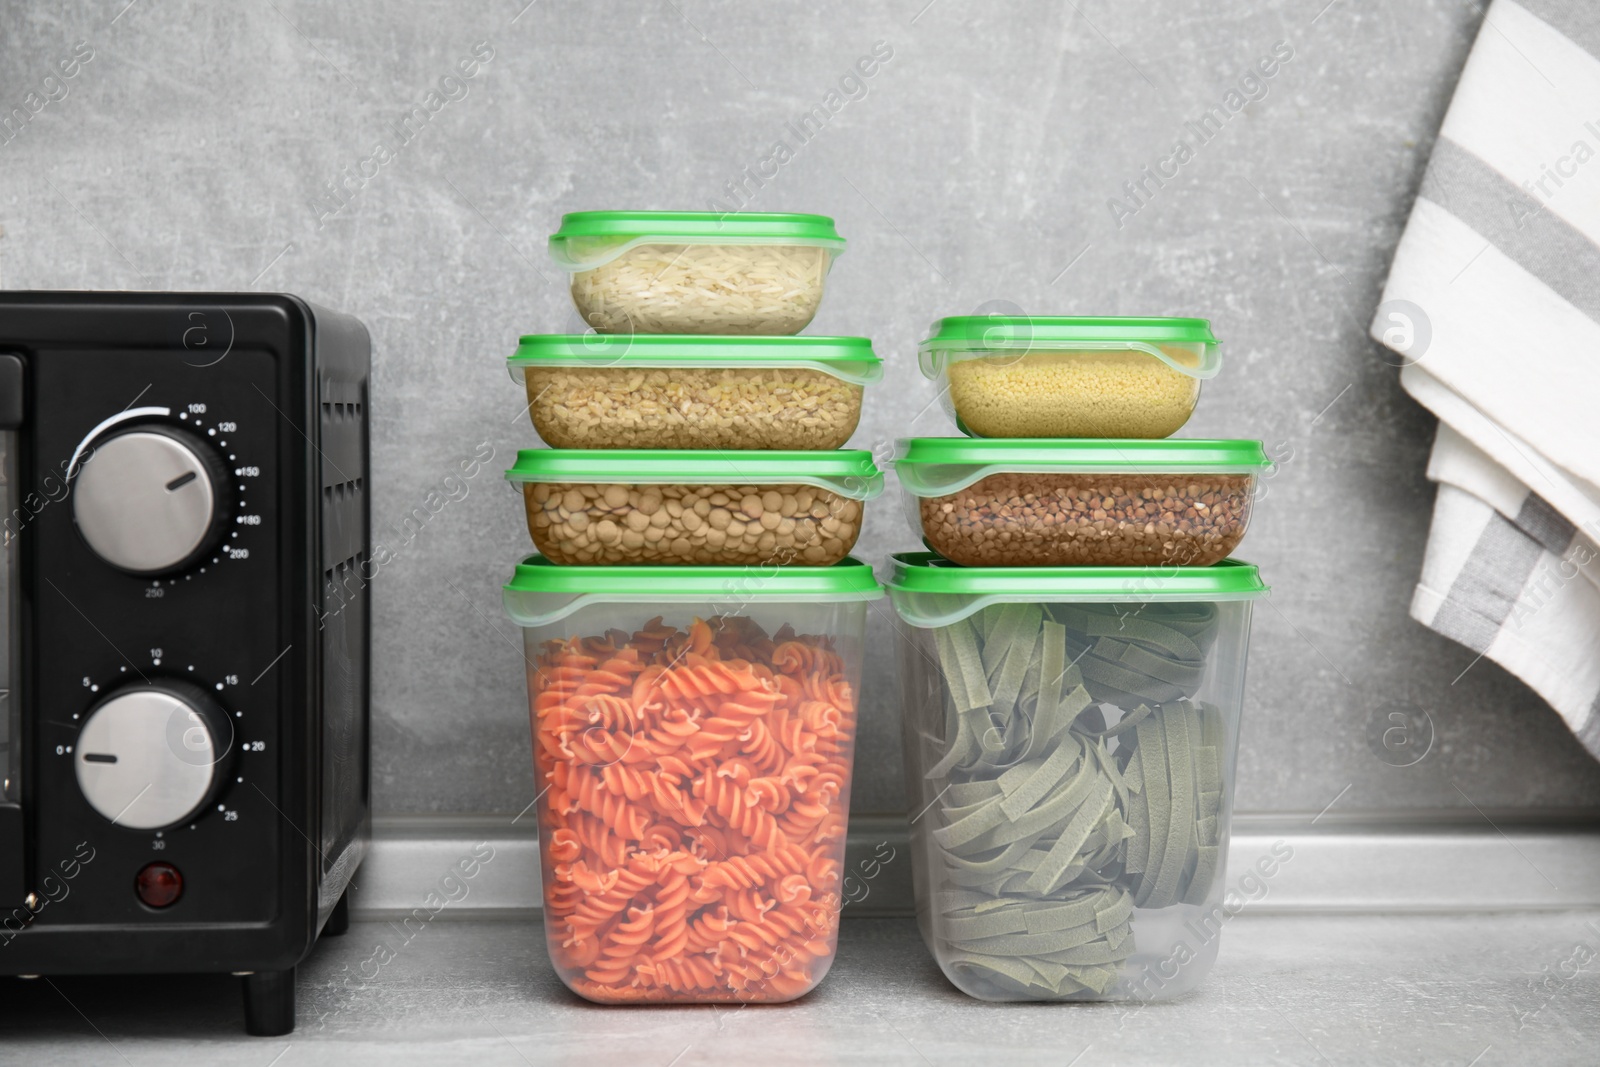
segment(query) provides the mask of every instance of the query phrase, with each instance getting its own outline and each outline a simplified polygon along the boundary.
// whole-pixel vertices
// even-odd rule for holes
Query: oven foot
[[[322,936],[339,936],[344,934],[348,931],[350,923],[349,896],[350,889],[347,887],[323,927]]]
[[[282,971],[259,972],[242,977],[246,1030],[252,1036],[280,1036],[293,1032],[295,1025],[295,968]]]

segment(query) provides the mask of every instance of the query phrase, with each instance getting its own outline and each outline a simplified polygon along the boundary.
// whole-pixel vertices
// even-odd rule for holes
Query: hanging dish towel
[[[1600,758],[1600,395],[1600,3],[1590,0],[1495,0],[1484,20],[1443,125],[1372,326],[1372,337],[1398,352],[1403,387],[1441,419],[1428,474],[1439,486],[1423,571],[1411,608],[1414,618],[1516,674],[1560,712],[1589,751]]]

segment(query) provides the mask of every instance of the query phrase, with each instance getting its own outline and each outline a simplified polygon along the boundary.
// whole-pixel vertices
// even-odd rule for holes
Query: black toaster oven
[[[369,336],[360,321],[281,294],[0,292],[0,492],[3,496],[4,633],[0,650],[0,975],[207,973],[242,976],[247,1030],[280,1035],[294,1026],[294,972],[321,933],[340,933],[348,920],[347,890],[366,849],[369,823]]]

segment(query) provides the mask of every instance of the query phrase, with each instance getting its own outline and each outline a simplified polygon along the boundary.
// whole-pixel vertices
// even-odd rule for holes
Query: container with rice
[[[570,273],[572,298],[585,322],[600,333],[640,333],[786,335],[804,330],[816,313],[830,266],[845,244],[828,217],[807,214],[629,211],[597,211],[566,214],[548,246],[557,264]]]

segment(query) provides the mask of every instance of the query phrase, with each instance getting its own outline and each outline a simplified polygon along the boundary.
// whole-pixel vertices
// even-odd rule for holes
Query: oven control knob
[[[179,570],[201,559],[220,540],[227,517],[226,490],[229,483],[225,466],[216,451],[199,438],[179,428],[146,424],[123,430],[97,441],[75,476],[72,493],[76,525],[91,548],[109,564],[136,575],[155,575]]]
[[[78,785],[92,807],[115,824],[137,830],[160,829],[182,823],[213,799],[224,777],[221,773],[233,747],[233,728],[228,716],[204,690],[184,682],[163,681],[121,689],[90,709],[73,752]]]

